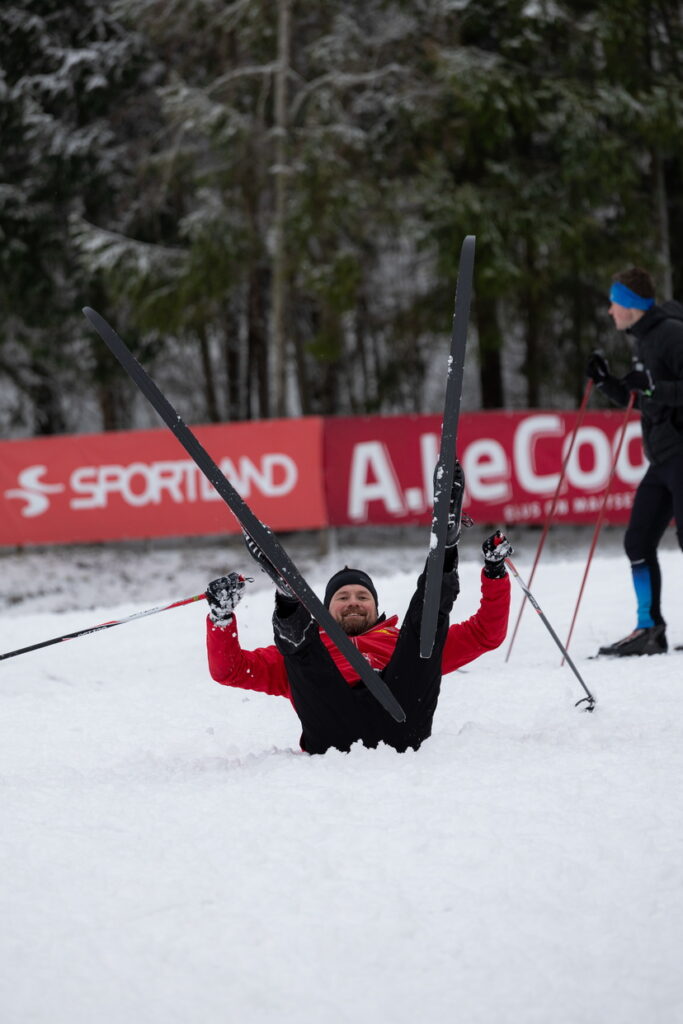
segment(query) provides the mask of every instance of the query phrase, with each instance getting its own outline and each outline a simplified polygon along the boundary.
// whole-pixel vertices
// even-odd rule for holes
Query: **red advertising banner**
[[[194,432],[256,515],[277,531],[314,529],[329,525],[430,523],[433,478],[441,427],[439,416],[396,416],[273,420],[193,428]],[[236,533],[237,525],[223,502],[168,430],[153,430],[0,442],[0,546]],[[465,509],[480,523],[540,523],[548,513],[576,421],[576,412],[537,411],[462,414],[457,448],[467,476]],[[555,514],[558,522],[592,523],[598,513],[623,424],[622,412],[588,413],[578,433]],[[636,486],[645,471],[638,415],[629,421],[607,505],[606,520],[612,523],[626,522]]]
[[[433,495],[432,480],[440,438],[441,418],[433,415],[326,419],[324,438],[325,487],[330,525],[429,522]],[[576,422],[575,412],[535,411],[514,413],[499,412],[462,414],[459,427],[458,452],[466,477],[465,509],[480,523],[542,523],[549,511]],[[625,416],[617,411],[587,414],[577,436],[553,520],[570,523],[592,523],[600,509]],[[606,508],[606,522],[621,523],[627,521],[633,493],[646,468],[640,438],[639,416],[634,415],[629,421]]]
[[[150,430],[0,442],[0,544],[13,545],[236,533],[238,529],[232,513],[168,430]],[[322,418],[307,418],[253,422],[192,428],[195,434],[251,509],[274,529],[283,531],[321,527],[327,523],[322,477]]]

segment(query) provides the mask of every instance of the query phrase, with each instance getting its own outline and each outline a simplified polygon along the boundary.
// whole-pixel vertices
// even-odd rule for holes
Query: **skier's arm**
[[[668,329],[663,346],[663,360],[671,375],[672,379],[664,380],[656,379],[652,400],[670,406],[683,406],[683,324],[679,322],[669,322],[667,325]]]
[[[611,401],[618,406],[627,407],[629,400],[629,389],[609,371],[609,363],[600,351],[594,351],[589,358],[586,368],[586,377],[590,378],[598,389]]]
[[[507,633],[510,604],[510,581],[507,575],[498,579],[489,579],[482,569],[481,584],[481,602],[478,610],[471,618],[463,622],[452,625],[449,629],[442,659],[442,671],[444,675],[474,660],[481,655],[498,647],[503,643]]]
[[[629,403],[630,392],[626,386],[618,379],[610,375],[598,388],[612,403],[620,407],[625,408]]]
[[[677,381],[660,381],[656,383],[654,393],[652,397],[652,402],[659,402],[666,406],[683,406],[683,380]]]
[[[234,686],[275,695],[290,696],[289,685],[283,660],[275,647],[262,648],[250,652],[241,650],[234,611],[242,598],[246,584],[246,578],[234,572],[211,581],[207,589],[206,594],[209,611],[206,622],[206,634],[209,669],[212,678],[223,685]]]
[[[501,531],[497,531],[484,541],[482,548],[485,563],[482,572],[482,597],[479,609],[469,620],[450,627],[447,637],[442,663],[443,675],[500,646],[506,636],[510,603],[510,583],[506,568],[505,559],[512,554],[512,548],[506,536]]]
[[[221,684],[290,698],[291,694],[283,658],[274,646],[270,646],[249,651],[243,651],[240,645],[236,618],[233,616],[229,624],[224,627],[216,626],[208,616],[206,636],[209,671],[212,678]]]

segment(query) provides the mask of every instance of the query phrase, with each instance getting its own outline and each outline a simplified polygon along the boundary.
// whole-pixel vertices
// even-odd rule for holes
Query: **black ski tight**
[[[671,519],[675,520],[679,546],[683,549],[683,454],[673,457],[660,465],[651,465],[637,488],[629,522],[624,539],[625,551],[631,563],[634,587],[638,606],[638,627],[664,624],[661,609],[661,575],[657,552],[658,547]]]

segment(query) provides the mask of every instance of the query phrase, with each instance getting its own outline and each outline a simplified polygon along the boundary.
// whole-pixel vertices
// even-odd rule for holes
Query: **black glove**
[[[486,539],[482,546],[485,561],[484,568],[484,574],[491,579],[500,579],[506,575],[505,559],[513,553],[513,549],[505,535],[499,530]]]
[[[259,565],[262,571],[266,573],[274,583],[279,593],[290,600],[298,600],[288,585],[280,576],[275,568],[267,557],[248,533],[244,532],[243,536],[247,550],[250,555]]]
[[[231,572],[226,576],[222,576],[212,581],[207,587],[206,596],[209,607],[209,616],[214,624],[222,628],[226,627],[232,620],[234,610],[242,598],[246,585],[246,579],[235,572]]]
[[[599,387],[603,385],[610,375],[609,370],[609,366],[607,360],[601,352],[594,350],[591,354],[586,366],[585,376],[589,378]]]
[[[634,391],[642,394],[647,397],[651,397],[655,389],[655,385],[650,371],[644,367],[642,363],[638,362],[634,364],[634,368],[630,371],[622,378],[621,383],[625,385],[629,391]]]

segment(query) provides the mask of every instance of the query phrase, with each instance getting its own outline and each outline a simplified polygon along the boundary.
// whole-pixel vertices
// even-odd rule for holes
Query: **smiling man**
[[[308,612],[278,578],[273,619],[274,645],[252,651],[241,649],[234,612],[246,583],[236,572],[212,581],[208,588],[207,649],[211,677],[220,684],[289,697],[302,724],[301,746],[307,753],[323,753],[331,747],[347,752],[357,740],[372,748],[383,742],[400,751],[418,748],[430,734],[443,676],[500,645],[506,636],[511,590],[504,561],[513,549],[500,532],[488,538],[483,544],[482,598],[478,611],[466,621],[449,626],[450,610],[459,591],[457,542],[460,534],[464,476],[457,463],[448,526],[436,637],[431,658],[421,658],[419,641],[426,573],[421,573],[400,629],[397,615],[380,614],[378,595],[371,577],[363,570],[346,566],[331,577],[325,589],[324,604],[371,666],[379,673],[406,713],[406,722],[397,724],[378,703],[326,633],[319,628]],[[248,537],[248,551],[263,566],[263,555]]]
[[[363,633],[376,623],[378,618],[377,595],[372,579],[363,571],[345,567],[331,578],[326,589],[324,603],[333,617],[351,638]]]

